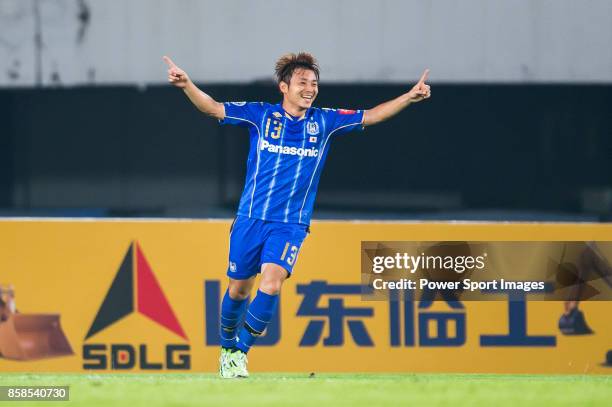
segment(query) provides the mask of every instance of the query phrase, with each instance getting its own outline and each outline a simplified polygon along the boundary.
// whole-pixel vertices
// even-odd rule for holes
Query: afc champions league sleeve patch
[[[346,115],[355,114],[356,112],[356,110],[344,109],[338,109],[338,113],[342,115]]]

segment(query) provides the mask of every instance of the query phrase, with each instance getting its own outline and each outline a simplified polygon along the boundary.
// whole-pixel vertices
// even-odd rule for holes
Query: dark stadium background
[[[612,211],[612,87],[608,85],[517,85],[487,84],[467,85],[435,84],[435,71],[432,75],[432,100],[411,107],[389,122],[335,139],[321,182],[315,214],[319,217],[362,217],[553,220],[573,219],[608,220]],[[113,216],[232,216],[243,182],[248,136],[244,129],[220,126],[194,109],[181,92],[169,86],[133,87],[84,87],[32,89],[0,89],[0,201],[1,213],[9,215]],[[317,106],[369,108],[407,90],[412,84],[329,84],[323,80]],[[262,100],[275,103],[280,99],[272,82],[238,85],[198,84],[219,100]]]
[[[315,104],[321,107],[369,108],[409,90],[424,69],[431,68],[432,99],[410,107],[392,120],[336,140],[331,147],[315,207],[315,217],[350,218],[532,220],[611,220],[612,216],[612,60],[610,46],[612,3],[605,0],[588,2],[525,0],[505,2],[439,0],[435,2],[392,0],[311,0],[307,7],[294,1],[230,2],[186,0],[178,7],[162,0],[131,0],[119,3],[96,0],[2,0],[0,6],[0,215],[93,216],[232,217],[242,188],[248,139],[245,129],[221,127],[195,110],[181,91],[168,86],[162,55],[168,53],[202,88],[218,100],[280,101],[272,78],[274,62],[283,52],[312,51],[321,63],[321,92]]]

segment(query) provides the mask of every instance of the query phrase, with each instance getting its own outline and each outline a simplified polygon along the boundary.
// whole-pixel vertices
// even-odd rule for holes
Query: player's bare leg
[[[238,280],[230,278],[229,279],[228,289],[230,297],[235,300],[243,300],[248,298],[251,292],[255,282],[255,276],[245,280]]]
[[[287,279],[288,275],[287,271],[282,266],[272,263],[265,263],[262,265],[261,280],[259,286],[259,290],[267,294],[272,295],[277,295],[280,293],[283,282]]]

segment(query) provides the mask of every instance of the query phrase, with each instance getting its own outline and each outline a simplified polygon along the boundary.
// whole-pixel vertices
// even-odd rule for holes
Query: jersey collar
[[[309,107],[302,117],[297,117],[293,116],[284,110],[282,106],[282,102],[275,105],[280,113],[286,118],[289,120],[297,122],[306,119],[309,115],[311,111],[311,107],[310,109]]]

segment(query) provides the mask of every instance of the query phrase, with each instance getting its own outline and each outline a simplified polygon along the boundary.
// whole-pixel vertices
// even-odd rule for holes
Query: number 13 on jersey
[[[289,265],[293,265],[296,259],[298,252],[299,248],[297,246],[293,245],[291,246],[290,242],[287,242],[285,246],[282,254],[280,260],[282,261],[286,261]]]
[[[283,124],[281,121],[270,118],[268,118],[266,123],[265,132],[265,137],[269,136],[273,139],[277,139],[281,137],[280,136],[282,130]],[[272,131],[270,131],[270,126],[272,129]]]

